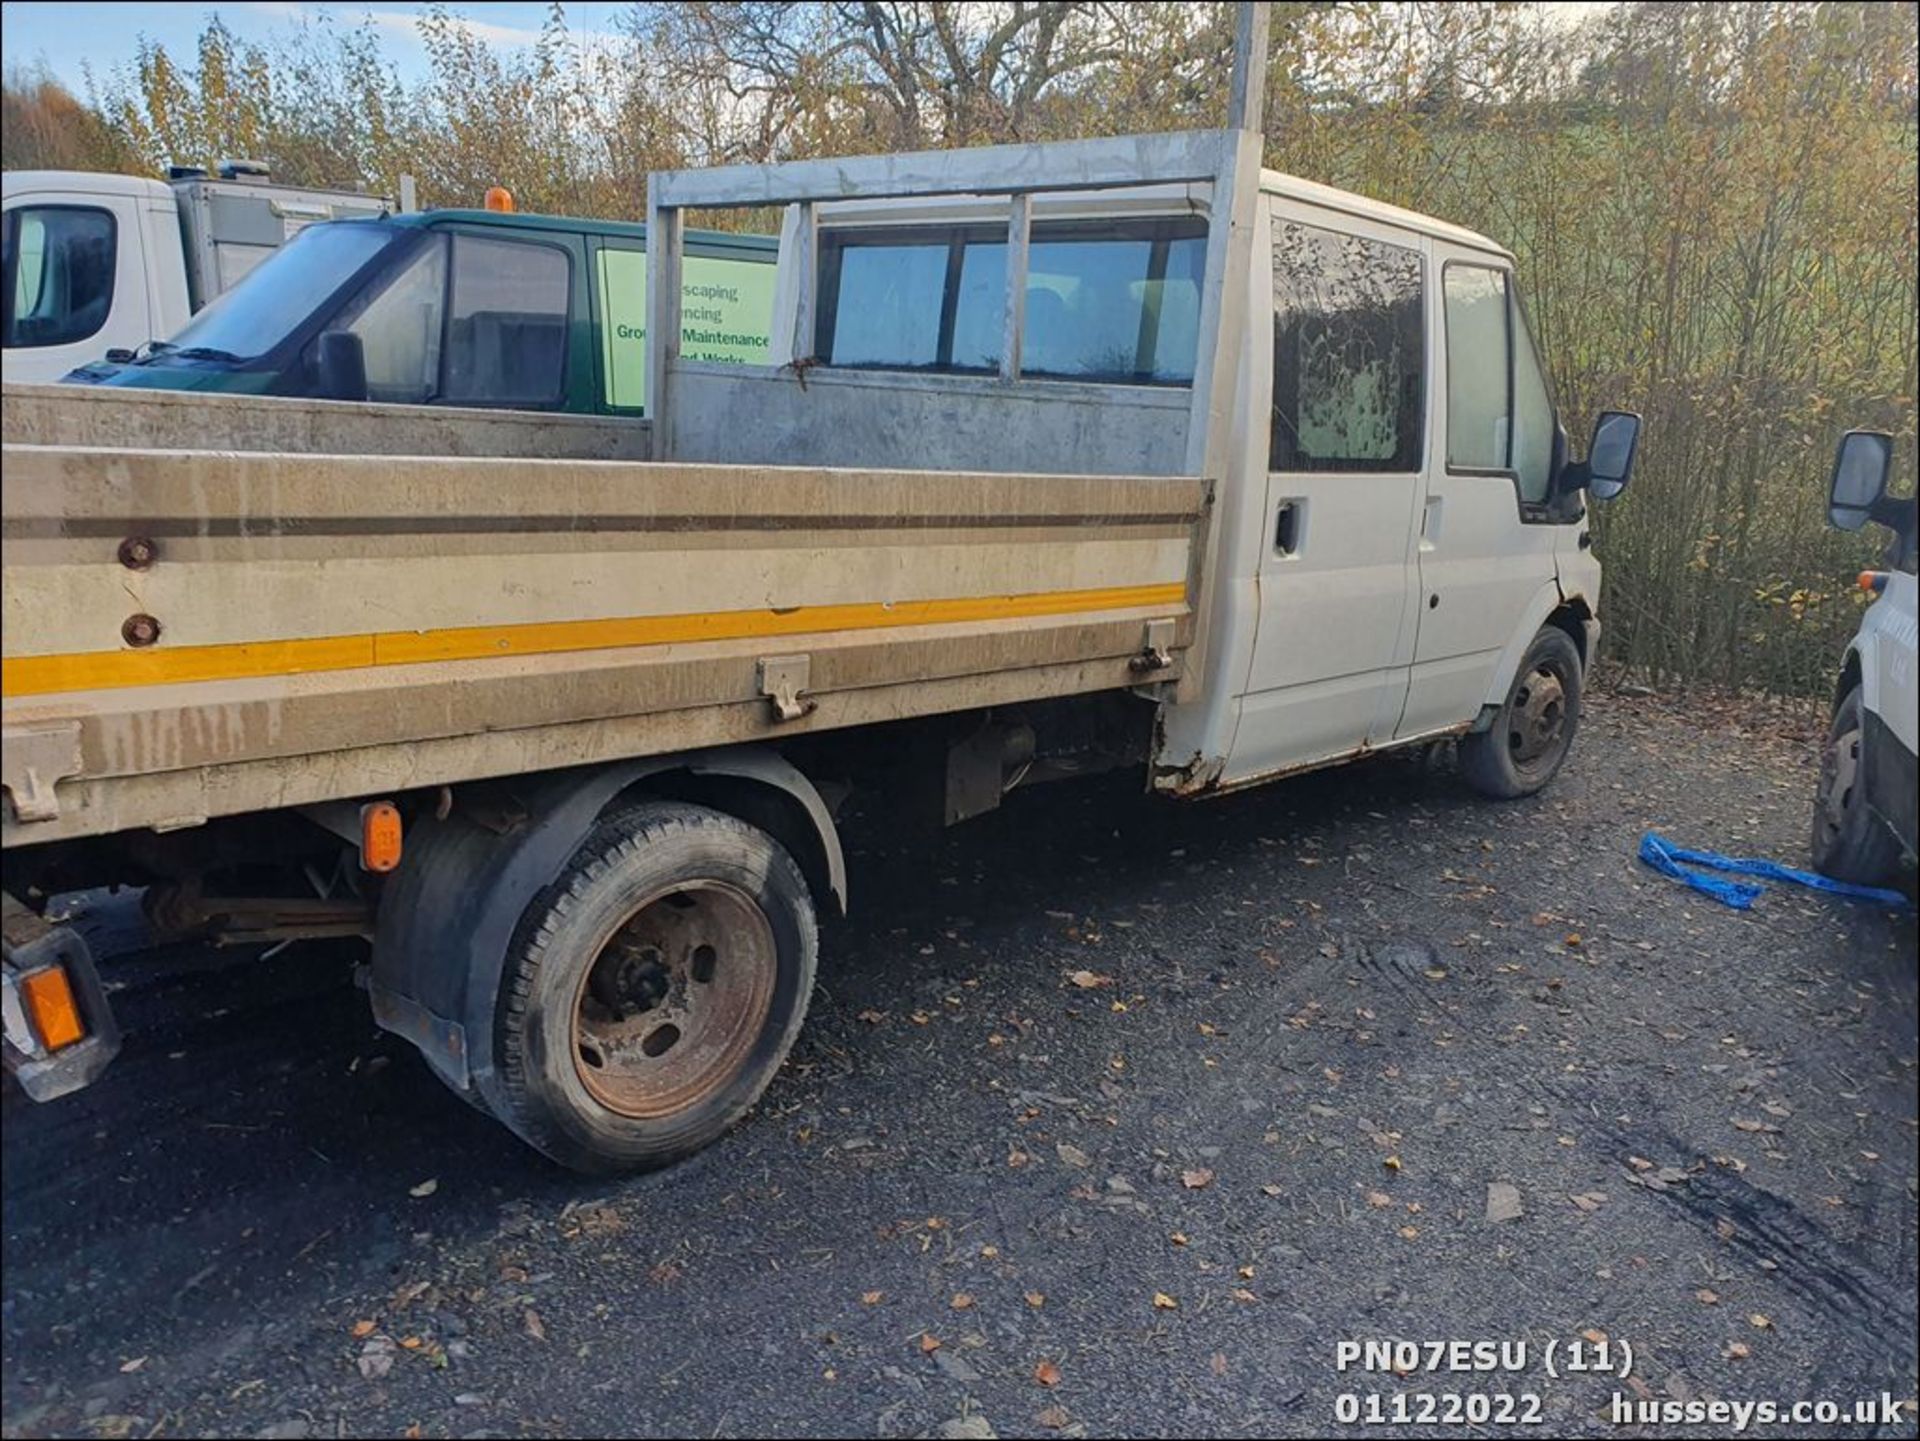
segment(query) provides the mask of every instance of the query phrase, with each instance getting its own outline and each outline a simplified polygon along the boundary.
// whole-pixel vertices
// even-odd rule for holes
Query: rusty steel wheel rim
[[[1552,664],[1541,664],[1521,677],[1515,688],[1508,712],[1508,741],[1510,751],[1517,766],[1531,769],[1551,760],[1564,743],[1567,719],[1567,694],[1564,680]]]
[[[734,1079],[762,1031],[771,1008],[778,971],[777,947],[769,918],[747,893],[721,881],[693,881],[672,888],[641,903],[610,933],[583,974],[573,1002],[570,1040],[576,1073],[589,1095],[610,1111],[638,1120],[665,1120],[708,1098]]]

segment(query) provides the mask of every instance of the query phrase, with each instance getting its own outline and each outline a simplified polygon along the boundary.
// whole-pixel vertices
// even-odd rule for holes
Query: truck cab
[[[1874,886],[1894,880],[1904,856],[1910,860],[1919,848],[1916,798],[1920,793],[1920,689],[1917,685],[1916,557],[1916,499],[1887,494],[1895,447],[1891,435],[1858,429],[1845,434],[1839,443],[1829,489],[1829,521],[1837,530],[1858,531],[1871,521],[1890,531],[1881,567],[1860,573],[1859,586],[1871,598],[1842,662],[1812,816],[1811,848],[1814,867],[1835,879]]]
[[[644,403],[645,231],[642,225],[486,210],[449,209],[311,225],[172,337],[128,360],[94,363],[67,377],[88,384],[410,404],[639,415]],[[687,278],[688,350],[718,362],[760,362],[765,355],[778,243],[774,238],[705,233],[692,239]]]
[[[108,354],[126,354],[180,329],[192,314],[242,280],[254,266],[310,223],[385,213],[386,201],[360,192],[277,185],[258,162],[227,161],[216,177],[194,167],[175,167],[169,182],[144,177],[77,172],[21,171],[0,178],[4,204],[4,375],[10,381],[55,381],[74,368]]]
[[[143,177],[21,170],[0,176],[0,195],[4,195],[4,291],[4,376],[7,381],[50,381],[114,348],[131,348],[183,327],[192,312],[179,216],[173,191],[162,181]]]

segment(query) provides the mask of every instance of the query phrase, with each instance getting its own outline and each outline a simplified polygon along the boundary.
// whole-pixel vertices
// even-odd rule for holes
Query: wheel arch
[[[1851,690],[1858,686],[1863,690],[1862,701],[1863,709],[1872,707],[1877,701],[1877,696],[1868,696],[1865,692],[1867,670],[1862,659],[1859,642],[1857,638],[1847,649],[1832,698],[1832,709],[1837,709]]]
[[[1584,670],[1591,665],[1600,627],[1588,598],[1582,593],[1564,594],[1557,580],[1549,580],[1540,587],[1522,614],[1496,666],[1473,730],[1484,730],[1507,699],[1522,660],[1538,632],[1550,626],[1564,631],[1573,642]]]
[[[405,859],[381,898],[368,989],[377,1024],[413,1042],[437,1073],[456,1090],[489,1093],[495,1074],[493,1013],[507,950],[527,906],[550,884],[608,807],[641,794],[705,804],[767,830],[792,853],[816,894],[829,895],[845,911],[846,883],[844,855],[828,808],[813,784],[789,761],[768,749],[736,747],[627,761],[474,787],[474,800],[414,823],[407,836]]]

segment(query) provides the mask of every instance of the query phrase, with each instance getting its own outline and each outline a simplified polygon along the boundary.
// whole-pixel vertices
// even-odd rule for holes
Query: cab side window
[[[440,399],[451,403],[544,405],[562,398],[569,323],[570,261],[564,250],[548,245],[507,241],[457,232],[452,241],[452,276],[446,333],[444,379]]]
[[[438,384],[442,335],[442,306],[447,266],[447,245],[444,237],[434,236],[406,262],[403,269],[380,289],[348,328],[362,340],[369,400],[396,403],[424,403],[434,398]]]
[[[6,348],[32,348],[69,344],[85,340],[103,328],[111,308],[116,264],[116,229],[112,214],[100,208],[71,206],[20,207],[7,213],[4,230],[4,317],[0,324]]]
[[[1548,498],[1554,442],[1554,412],[1546,380],[1509,273],[1488,267],[1450,263],[1446,268],[1443,288],[1447,353],[1447,449],[1449,469],[1512,474],[1522,503],[1542,505]]]
[[[1035,222],[1030,232],[1021,367],[1022,377],[1141,384],[1189,384],[1193,376],[1206,245],[1205,222],[1195,216],[1153,219]],[[830,229],[822,235],[821,300],[816,349],[823,361],[837,367],[975,373],[997,372],[1004,338],[1007,231],[1001,226]]]
[[[1278,472],[1403,472],[1419,470],[1423,462],[1425,391],[1422,259],[1416,249],[1276,218],[1273,227],[1274,354],[1269,469]]]

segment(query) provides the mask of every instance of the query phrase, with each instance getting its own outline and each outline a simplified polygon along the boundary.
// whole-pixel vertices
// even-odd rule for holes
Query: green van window
[[[691,255],[683,260],[681,353],[684,358],[722,363],[765,364],[768,358],[776,268],[775,264]],[[602,247],[599,253],[600,324],[605,402],[613,407],[640,408],[644,405],[646,318],[646,256],[642,250]]]

